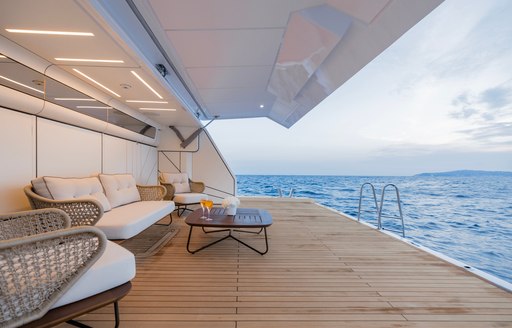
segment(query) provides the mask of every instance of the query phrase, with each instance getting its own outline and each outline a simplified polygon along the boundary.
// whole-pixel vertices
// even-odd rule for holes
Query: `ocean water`
[[[418,176],[406,177],[314,176],[237,175],[238,194],[242,196],[279,196],[279,188],[285,198],[293,188],[293,197],[306,197],[314,199],[316,202],[357,218],[360,188],[363,183],[370,182],[375,186],[378,200],[380,201],[381,190],[387,183],[394,183],[399,189],[405,223],[406,238],[512,283],[512,177],[494,176],[441,177],[437,176],[425,177]],[[386,199],[382,213],[392,216],[399,215],[395,195],[392,189],[386,189]],[[363,207],[371,211],[375,208],[369,187],[363,194]],[[362,213],[362,220],[376,225],[376,213]],[[383,219],[385,228],[396,230],[399,226],[394,219]]]

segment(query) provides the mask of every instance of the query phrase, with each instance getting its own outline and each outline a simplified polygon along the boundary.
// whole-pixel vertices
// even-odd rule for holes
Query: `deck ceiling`
[[[188,0],[134,0],[136,5],[194,94],[209,119],[215,116],[222,118],[267,117],[288,128],[350,78],[438,5],[442,1],[378,0],[219,0],[214,1]],[[326,40],[340,24],[344,24],[344,18],[349,22],[349,29],[333,44],[329,44]],[[308,11],[323,6],[325,11],[315,15]],[[272,87],[272,82],[277,82],[279,90]],[[323,57],[318,58],[318,53],[323,51]],[[281,74],[277,81],[274,75]]]
[[[164,106],[152,105],[143,106],[175,108],[176,112],[142,112],[164,126],[172,125],[191,126],[200,124],[197,120],[263,117],[267,117],[286,127],[290,127],[330,94],[348,80],[442,2],[442,0],[152,0],[111,1],[107,0],[17,0],[0,3],[0,34],[86,82],[92,84],[72,69],[77,68],[119,94],[118,100],[160,100],[134,77],[132,70],[140,74],[169,103]],[[7,28],[80,31],[94,32],[94,37],[61,37],[8,33]],[[85,63],[56,61],[58,57],[120,59],[124,63]],[[163,64],[170,73],[163,78],[155,69],[155,64]],[[142,105],[127,103],[131,108],[138,110]]]
[[[117,99],[129,107],[142,113],[157,122],[165,126],[170,125],[197,126],[199,123],[190,111],[184,109],[170,88],[155,74],[151,70],[128,43],[116,34],[105,21],[91,7],[87,1],[57,0],[44,0],[38,1],[24,0],[2,1],[0,5],[0,35],[14,42],[52,64],[59,67],[101,91],[113,99]],[[64,36],[10,33],[5,29],[26,29],[60,31],[72,31],[90,32],[95,35],[91,37],[75,36]],[[123,61],[123,63],[100,63],[59,61],[55,58],[110,59]],[[121,96],[118,97],[106,91],[77,73],[72,69],[77,69]],[[130,71],[134,71],[146,81],[163,99],[159,98],[136,78]],[[166,101],[166,104],[139,103],[129,103],[130,100]],[[153,111],[141,110],[138,108],[171,108],[177,111]],[[14,60],[23,61],[19,57]]]

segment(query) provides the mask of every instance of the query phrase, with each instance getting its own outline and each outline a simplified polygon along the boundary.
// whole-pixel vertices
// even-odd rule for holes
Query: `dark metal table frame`
[[[203,210],[199,209],[190,214],[185,221],[190,226],[187,243],[187,251],[192,254],[198,252],[216,244],[226,239],[230,238],[245,246],[261,255],[266,254],[269,249],[268,244],[267,227],[272,224],[272,219],[269,213],[260,209],[253,209],[239,208],[234,216],[225,215],[223,208],[213,208],[211,212],[211,218],[214,220],[208,221],[200,218]],[[201,227],[204,233],[209,233],[228,232],[227,235],[206,245],[194,250],[190,250],[190,244],[193,227]],[[232,231],[247,233],[260,234],[263,230],[265,239],[265,250],[261,251],[232,235]],[[257,228],[261,230],[255,231],[242,230],[239,228]],[[204,228],[228,228],[226,229],[206,230]]]

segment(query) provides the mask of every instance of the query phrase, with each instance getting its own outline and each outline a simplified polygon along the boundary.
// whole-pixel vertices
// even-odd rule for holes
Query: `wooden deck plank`
[[[235,240],[228,240],[193,255],[185,250],[188,232],[181,217],[174,220],[183,225],[178,235],[156,255],[138,261],[136,276],[131,293],[120,302],[121,327],[250,328],[318,327],[322,328],[341,327],[368,328],[401,327],[421,328],[434,326],[447,328],[512,327],[512,294],[500,289],[465,271],[413,247],[306,200],[266,199],[243,199],[243,206],[265,208],[272,214],[275,223],[268,229],[270,250],[266,255],[262,256],[240,245]],[[84,322],[95,327],[113,326],[112,307],[105,307],[83,317]],[[219,238],[220,234],[205,235],[195,228],[193,239],[195,247]],[[256,247],[262,246],[262,236],[245,234],[238,236]]]

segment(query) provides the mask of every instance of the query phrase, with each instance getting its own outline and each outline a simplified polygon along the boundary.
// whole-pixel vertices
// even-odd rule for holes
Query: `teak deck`
[[[373,327],[512,327],[512,294],[498,288],[465,271],[413,247],[306,200],[260,199],[243,199],[242,206],[268,209],[275,223],[268,228],[270,250],[264,257],[230,240],[193,255],[186,252],[187,228],[181,219],[174,219],[184,225],[179,234],[157,254],[137,263],[137,277],[133,281],[132,291],[120,303],[121,327],[224,328],[283,327]],[[86,323],[96,327],[113,327],[112,307],[106,307],[80,318]],[[199,244],[219,236],[204,235],[198,228],[193,240]],[[259,237],[255,234],[253,242],[257,244]]]

